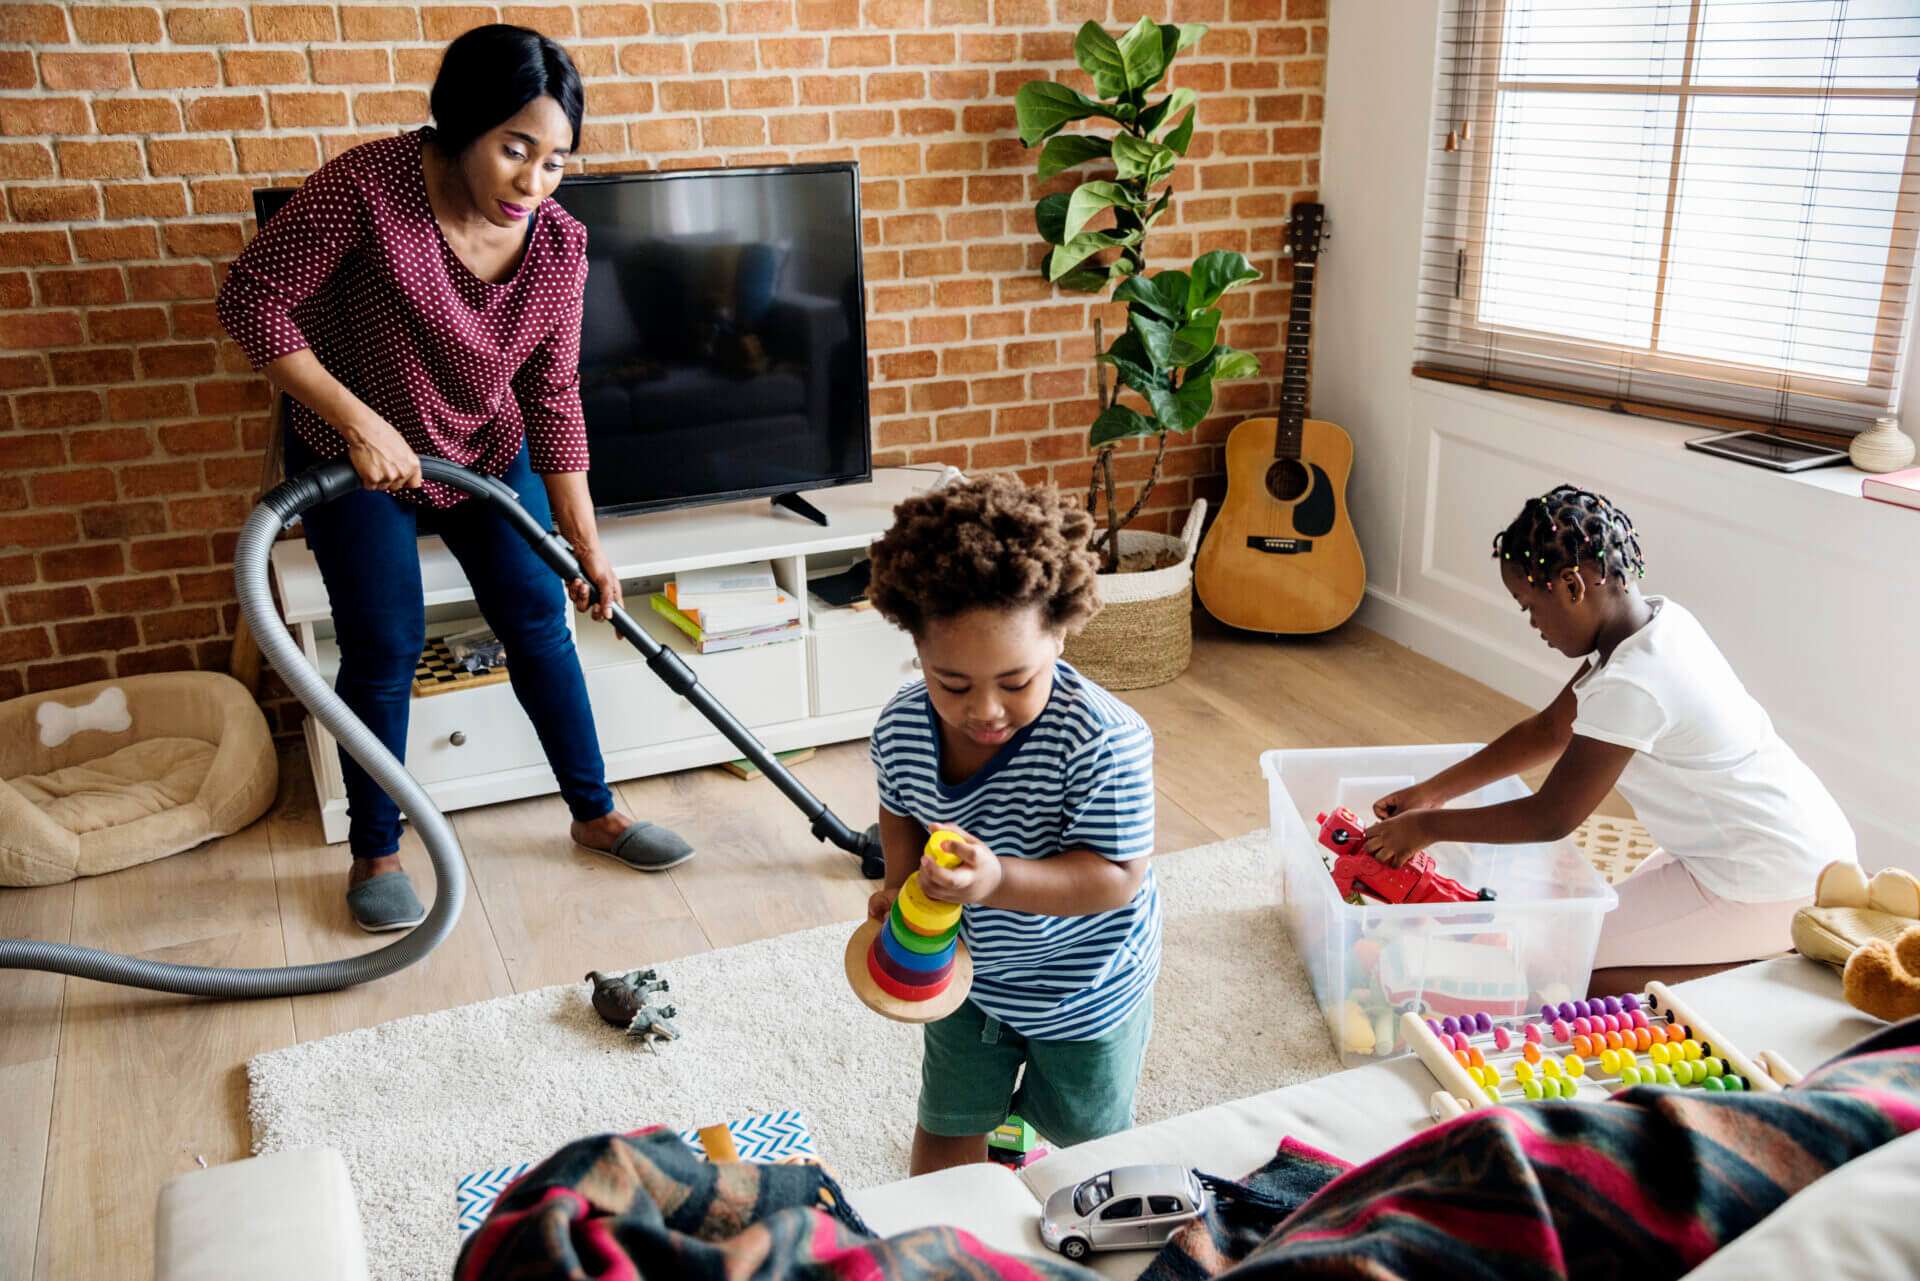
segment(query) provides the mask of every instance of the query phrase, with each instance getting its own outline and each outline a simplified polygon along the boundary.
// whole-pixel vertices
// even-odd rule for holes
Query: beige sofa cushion
[[[174,672],[103,681],[0,703],[0,885],[20,886],[57,883],[157,859],[240,829],[264,813],[277,791],[277,762],[265,718],[243,686],[221,673]],[[84,710],[110,706],[113,715],[90,715]]]
[[[156,1212],[155,1281],[366,1281],[367,1272],[361,1224],[345,1164],[337,1151],[305,1148],[179,1175],[162,1188]]]
[[[962,1227],[990,1248],[1019,1255],[1048,1255],[1037,1231],[1040,1206],[1015,1172],[992,1163],[958,1167],[849,1194],[850,1203],[882,1238],[922,1227],[945,1225]]]

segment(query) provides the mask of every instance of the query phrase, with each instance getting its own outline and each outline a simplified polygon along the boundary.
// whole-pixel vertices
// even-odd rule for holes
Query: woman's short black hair
[[[508,24],[491,24],[473,28],[455,39],[446,49],[429,99],[436,141],[447,156],[457,156],[478,139],[544,95],[554,98],[572,126],[571,150],[579,150],[585,91],[571,58],[559,44],[533,30]]]
[[[1602,496],[1564,484],[1539,497],[1529,500],[1512,523],[1493,540],[1494,557],[1511,562],[1530,584],[1551,588],[1552,579],[1566,568],[1588,562],[1596,565],[1603,580],[1615,579],[1624,586],[1644,576],[1645,562],[1634,527],[1628,515]]]

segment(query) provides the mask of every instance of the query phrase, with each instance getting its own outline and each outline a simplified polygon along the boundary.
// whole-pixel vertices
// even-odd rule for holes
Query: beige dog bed
[[[265,719],[244,687],[224,674],[175,672],[104,681],[0,703],[0,885],[20,886],[59,883],[165,857],[242,828],[266,811],[277,792],[277,762]]]

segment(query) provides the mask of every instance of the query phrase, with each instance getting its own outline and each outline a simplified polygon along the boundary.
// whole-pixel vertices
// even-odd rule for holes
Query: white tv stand
[[[806,576],[847,566],[890,526],[894,504],[941,482],[945,468],[881,468],[871,482],[808,492],[832,523],[823,529],[762,499],[601,521],[602,542],[624,586],[627,610],[652,636],[681,655],[710,690],[773,751],[866,737],[888,697],[917,673],[912,640],[873,612],[833,608],[805,594]],[[404,763],[444,812],[555,791],[558,787],[528,720],[505,682],[414,698]],[[610,782],[737,759],[740,753],[646,667],[641,655],[605,625],[569,611]],[[698,655],[686,637],[652,610],[647,597],[680,570],[770,560],[780,583],[808,602],[802,631],[791,640],[730,653]],[[274,546],[271,567],[285,618],[309,660],[331,681],[339,663],[329,602],[314,559],[302,539],[287,539]],[[480,622],[471,590],[458,564],[437,537],[419,542],[429,637],[464,630]],[[348,825],[344,787],[334,736],[309,716],[305,731],[326,841],[345,841]]]

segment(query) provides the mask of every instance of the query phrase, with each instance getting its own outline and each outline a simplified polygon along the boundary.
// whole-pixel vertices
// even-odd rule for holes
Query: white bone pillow
[[[132,726],[125,691],[116,685],[103,690],[90,702],[77,707],[69,707],[51,700],[41,703],[35,711],[41,746],[49,749],[61,746],[78,733],[90,730],[112,733],[123,732]]]

